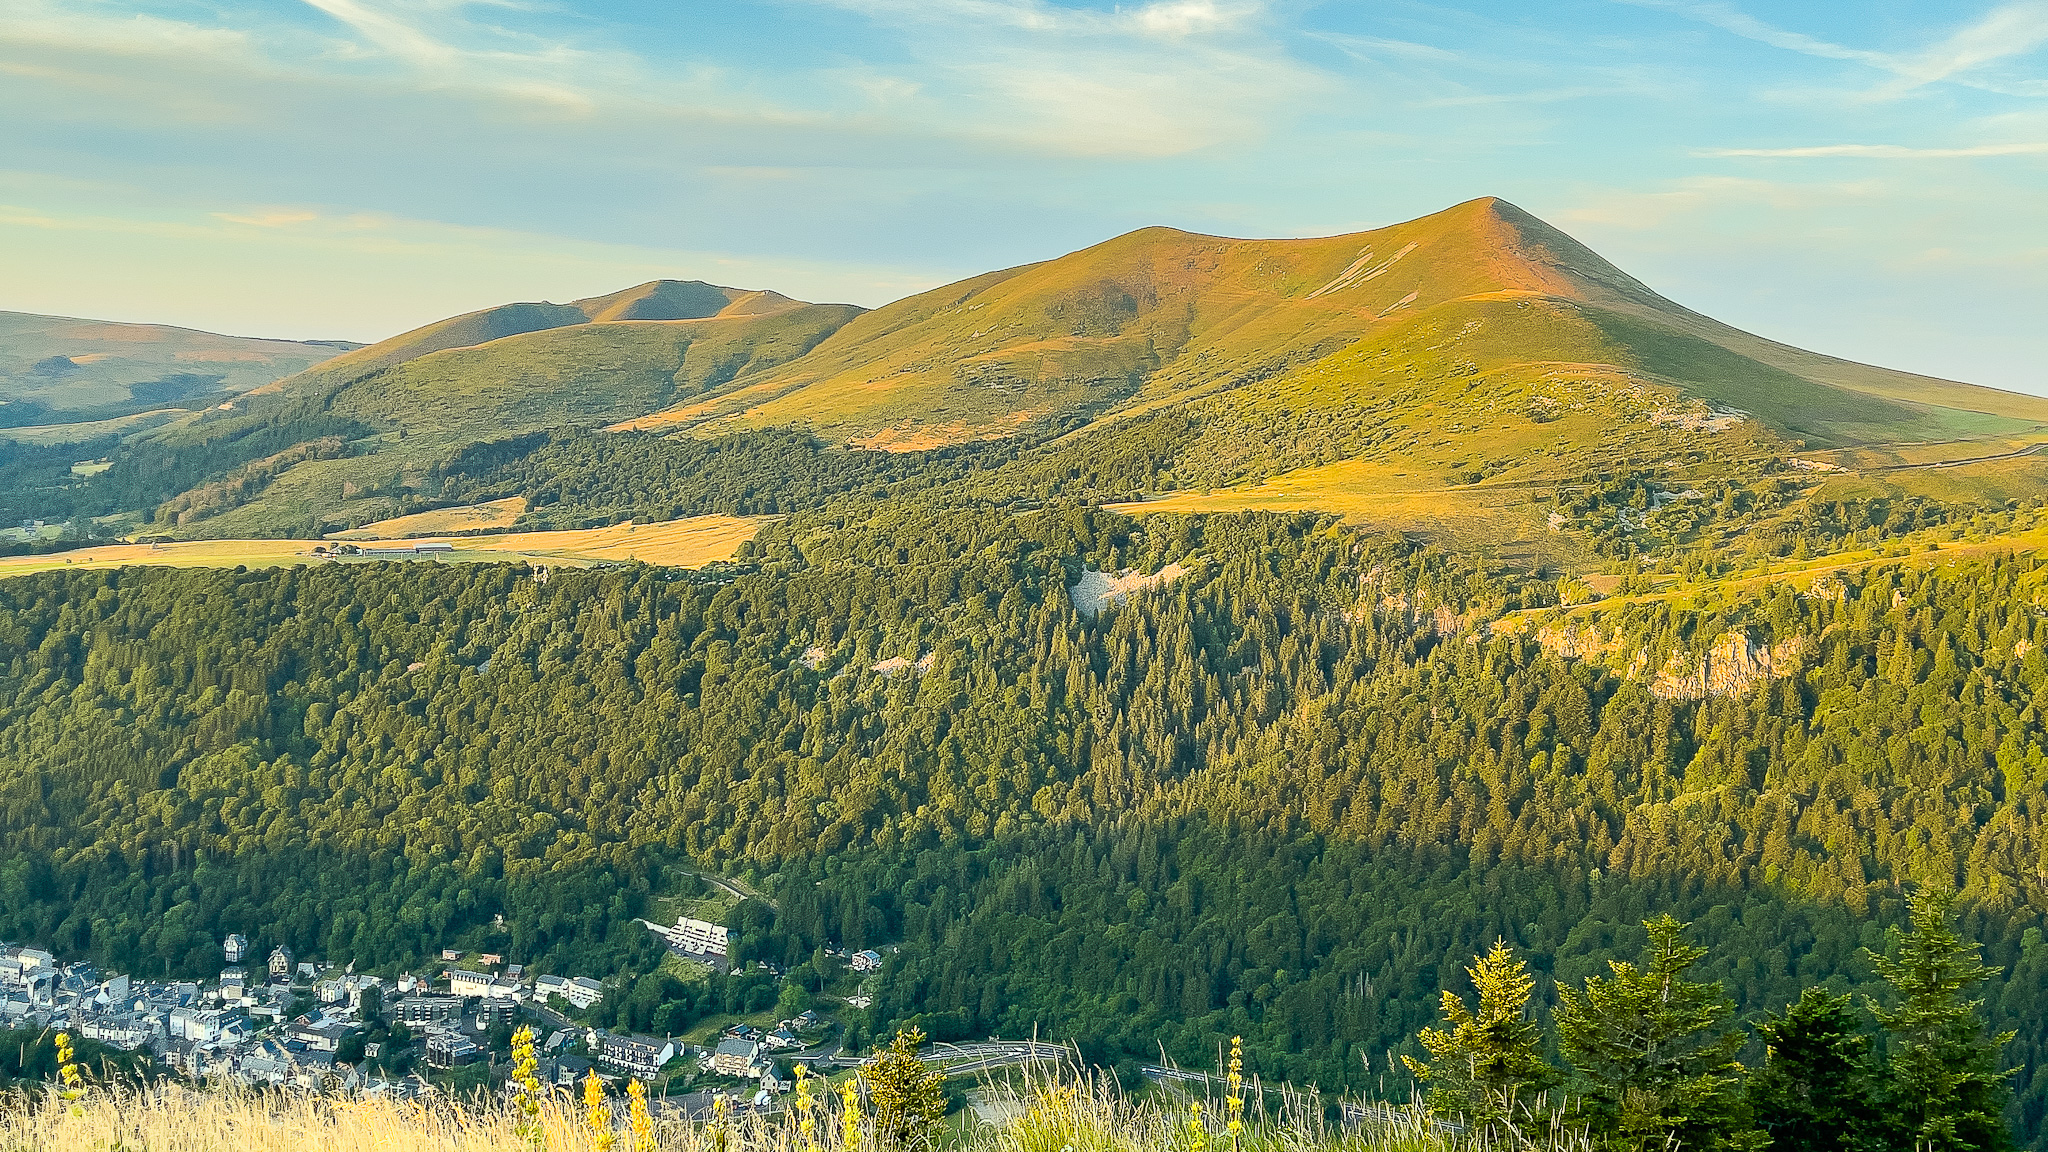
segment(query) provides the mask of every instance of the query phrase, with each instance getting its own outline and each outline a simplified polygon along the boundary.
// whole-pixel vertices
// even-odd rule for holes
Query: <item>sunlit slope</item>
[[[220,538],[308,533],[310,525],[336,526],[380,520],[400,512],[402,494],[419,489],[432,465],[468,445],[545,429],[608,424],[642,415],[800,356],[858,312],[853,306],[799,304],[754,315],[721,315],[699,320],[632,320],[574,325],[502,338],[479,346],[433,352],[303,397],[329,417],[350,418],[378,434],[356,442],[347,456],[298,462],[245,502],[179,528],[179,535]]]
[[[656,280],[614,293],[560,304],[544,302],[510,303],[441,320],[341,356],[282,385],[287,391],[316,391],[383,368],[389,368],[439,351],[473,347],[514,336],[574,326],[625,320],[676,321],[765,315],[802,308],[804,304],[775,293],[723,287],[697,281]]]
[[[1985,431],[2048,424],[2048,399],[1873,366],[1815,353],[1744,332],[1668,300],[1633,279],[1566,234],[1506,202],[1494,200],[1491,213],[1503,244],[1528,263],[1546,265],[1558,281],[1571,285],[1567,295],[1596,309],[1591,314],[1644,366],[1683,378],[1687,370],[1706,378],[1708,387],[1739,390],[1741,380],[1752,388],[1741,397],[1764,407],[1778,399],[1775,390],[1794,380],[1905,404],[1916,432],[1972,434]],[[1831,412],[1842,401],[1800,389],[1793,395],[1814,409],[1799,414],[1791,404],[1782,415],[1790,428],[1802,417],[1819,426],[1864,424],[1887,409],[1850,407]],[[1891,437],[1879,429],[1851,429],[1845,440],[1878,443]],[[1714,356],[1699,344],[1714,345],[1736,359]]]
[[[803,359],[759,376],[741,378],[727,394],[682,404],[638,425],[726,429],[796,424],[848,442],[879,447],[921,447],[1155,412],[1291,374],[1356,346],[1400,340],[1400,333],[1456,314],[1483,326],[1535,306],[1549,325],[1518,324],[1519,344],[1492,349],[1493,365],[1567,363],[1609,370],[1644,384],[1751,414],[1777,434],[1821,446],[2022,432],[2048,422],[2048,401],[1859,365],[1780,345],[1720,324],[1665,299],[1562,233],[1503,201],[1482,198],[1405,224],[1347,236],[1296,240],[1232,240],[1152,227],[1051,261],[993,273],[894,303],[851,322]]]
[[[206,516],[179,523],[178,535],[220,538],[304,534],[396,516],[438,462],[467,445],[544,429],[613,424],[716,391],[742,376],[762,373],[802,356],[862,310],[852,305],[814,305],[768,292],[675,281],[658,281],[566,305],[508,305],[429,326],[264,388],[258,411],[367,429],[341,456],[325,454],[293,464],[242,499],[217,502]],[[197,424],[157,433],[167,443],[190,441],[207,430]]]
[[[477,346],[436,351],[352,380],[333,393],[327,407],[371,425],[418,434],[453,433],[486,439],[538,428],[607,423],[642,415],[723,385],[743,374],[767,370],[804,354],[859,312],[853,306],[792,304],[756,314],[722,315],[693,320],[625,320],[571,325],[504,337]]]
[[[304,342],[226,336],[164,325],[123,323],[0,311],[0,424],[15,425],[61,419],[72,413],[100,414],[103,409],[165,405],[247,391],[327,361],[357,346],[343,342]]]

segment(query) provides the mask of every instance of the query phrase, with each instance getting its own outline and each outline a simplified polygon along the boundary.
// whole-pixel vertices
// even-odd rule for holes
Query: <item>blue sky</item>
[[[1148,223],[1239,236],[1331,234],[1399,221],[1481,195],[1501,195],[1563,227],[1675,300],[1765,335],[1841,356],[2048,394],[2048,2],[1625,0],[1313,3],[1296,0],[1164,0],[1124,4],[1041,0],[496,0],[304,0],[125,3],[5,0],[0,25],[0,308],[176,323],[236,333],[371,340],[455,312],[513,299],[571,299],[665,274],[871,305],[962,276],[1066,252]]]

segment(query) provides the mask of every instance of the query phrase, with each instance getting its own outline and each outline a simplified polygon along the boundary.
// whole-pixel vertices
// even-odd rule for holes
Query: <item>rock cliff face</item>
[[[1702,652],[1674,652],[1661,668],[1651,671],[1649,653],[1633,651],[1617,637],[1603,635],[1599,628],[1568,624],[1544,628],[1537,633],[1537,641],[1550,651],[1567,658],[1595,660],[1620,669],[1628,679],[1646,683],[1654,696],[1670,700],[1689,700],[1738,694],[1766,681],[1797,672],[1806,646],[1802,637],[1767,646],[1759,645],[1746,630],[1738,628],[1722,634]]]
[[[1651,692],[1664,699],[1686,700],[1737,694],[1765,681],[1792,674],[1798,668],[1805,645],[1802,637],[1766,647],[1758,645],[1746,631],[1739,629],[1722,634],[1705,652],[1693,657],[1676,653],[1650,681]]]
[[[1068,589],[1070,599],[1080,614],[1091,618],[1104,608],[1122,601],[1134,592],[1150,587],[1167,584],[1186,574],[1188,570],[1178,563],[1171,563],[1155,574],[1147,575],[1127,570],[1112,575],[1091,569],[1084,570],[1075,584]]]

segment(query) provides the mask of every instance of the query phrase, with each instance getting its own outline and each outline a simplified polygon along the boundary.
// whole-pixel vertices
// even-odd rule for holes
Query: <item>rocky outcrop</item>
[[[1075,584],[1068,589],[1070,598],[1077,611],[1085,617],[1093,617],[1104,608],[1122,601],[1134,592],[1150,587],[1167,584],[1188,573],[1180,563],[1171,563],[1153,575],[1143,575],[1129,569],[1112,575],[1091,569],[1083,571]]]
[[[1545,649],[1567,658],[1596,661],[1620,669],[1626,678],[1647,684],[1652,694],[1666,700],[1689,700],[1737,694],[1766,681],[1790,675],[1798,670],[1807,646],[1802,637],[1767,646],[1759,645],[1746,630],[1738,628],[1720,635],[1703,651],[1674,651],[1662,667],[1652,672],[1650,654],[1633,648],[1624,638],[1593,625],[1570,622],[1543,627],[1535,635]]]
[[[1694,655],[1675,653],[1650,681],[1650,692],[1664,699],[1689,700],[1738,694],[1755,685],[1796,672],[1805,648],[1804,638],[1797,637],[1768,647],[1758,645],[1746,631],[1737,628],[1721,635],[1704,652]]]

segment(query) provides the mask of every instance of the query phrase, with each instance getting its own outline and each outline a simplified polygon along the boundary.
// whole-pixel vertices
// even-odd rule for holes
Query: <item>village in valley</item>
[[[846,1044],[847,1029],[831,1012],[867,1009],[884,955],[874,950],[827,949],[841,965],[840,995],[774,1020],[774,1012],[715,1022],[689,1037],[628,1034],[593,1025],[589,1017],[620,984],[586,974],[534,973],[495,954],[447,949],[430,972],[379,976],[298,957],[281,943],[263,950],[239,933],[220,941],[222,967],[214,981],[140,979],[62,960],[43,948],[0,943],[0,1029],[64,1030],[146,1067],[172,1071],[195,1082],[404,1098],[485,1090],[503,1081],[515,1028],[531,1028],[542,1083],[569,1090],[593,1075],[616,1086],[637,1078],[666,1110],[696,1114],[723,1096],[729,1107],[775,1110],[799,1062],[824,1075],[863,1062]],[[733,931],[710,921],[680,915],[673,924],[638,922],[664,942],[673,963],[722,972],[732,967]],[[785,974],[757,960],[763,975],[779,981]]]

